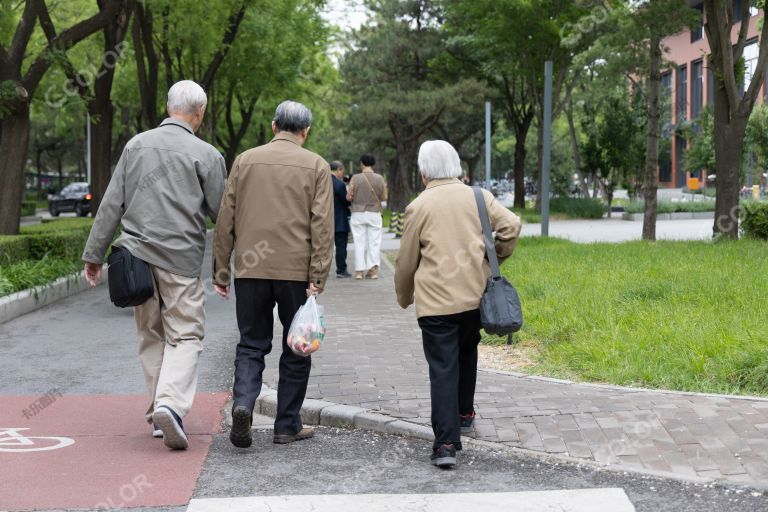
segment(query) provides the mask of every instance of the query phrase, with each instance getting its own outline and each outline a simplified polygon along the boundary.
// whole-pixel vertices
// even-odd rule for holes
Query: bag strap
[[[499,264],[493,240],[489,217],[483,193],[481,187],[472,187],[474,192],[483,233],[484,240],[492,277],[497,278],[501,277]]]
[[[361,173],[361,175],[365,180],[371,192],[378,203],[382,203],[381,202],[372,185],[364,173]]]

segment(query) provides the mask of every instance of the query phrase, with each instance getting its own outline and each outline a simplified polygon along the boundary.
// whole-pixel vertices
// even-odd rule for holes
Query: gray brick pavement
[[[559,382],[491,371],[480,371],[476,398],[477,422],[473,437],[546,453],[590,460],[631,469],[673,473],[681,477],[705,477],[740,483],[768,485],[768,401],[658,392]],[[313,356],[313,368],[307,397],[360,407],[411,423],[430,425],[429,380],[414,310],[403,311],[396,304],[391,272],[385,265],[379,281],[329,280],[328,289],[319,299],[325,306],[329,332],[324,347]],[[277,350],[268,359],[265,383],[273,387],[277,385]]]

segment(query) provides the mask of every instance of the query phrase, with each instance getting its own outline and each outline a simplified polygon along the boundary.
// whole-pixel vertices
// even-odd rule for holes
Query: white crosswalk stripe
[[[623,489],[605,488],[600,489],[564,490],[498,493],[399,494],[325,495],[299,495],[233,498],[196,499],[190,502],[187,512],[352,512],[400,512],[404,511],[435,512],[463,512],[468,510],[489,512],[635,512],[634,508]]]

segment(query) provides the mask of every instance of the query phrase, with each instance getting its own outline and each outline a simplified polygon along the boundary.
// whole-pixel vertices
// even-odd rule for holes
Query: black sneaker
[[[252,434],[251,430],[252,422],[252,412],[243,406],[235,406],[232,411],[232,428],[230,434],[230,440],[233,445],[239,448],[247,448],[251,446],[252,442]]]
[[[336,277],[341,279],[344,278],[350,278],[352,277],[350,273],[345,271],[345,272],[338,273],[337,272]]]
[[[154,412],[152,418],[153,422],[162,432],[165,446],[171,449],[178,450],[182,450],[188,448],[188,439],[183,427],[181,419],[173,410],[166,406],[159,406]]]
[[[445,443],[437,448],[433,448],[433,453],[431,457],[432,464],[441,468],[453,468],[456,464],[456,449],[452,443]]]
[[[473,424],[475,417],[475,412],[473,411],[472,413],[464,415],[460,415],[460,423],[461,433],[464,434],[473,432],[474,429]]]

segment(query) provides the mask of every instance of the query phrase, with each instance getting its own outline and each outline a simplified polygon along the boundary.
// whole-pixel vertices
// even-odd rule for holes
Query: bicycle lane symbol
[[[25,452],[48,451],[66,447],[74,444],[76,440],[65,437],[50,437],[32,436],[28,437],[18,433],[25,430],[31,430],[28,428],[6,428],[0,427],[0,452]]]

